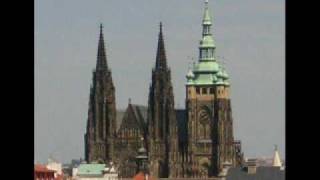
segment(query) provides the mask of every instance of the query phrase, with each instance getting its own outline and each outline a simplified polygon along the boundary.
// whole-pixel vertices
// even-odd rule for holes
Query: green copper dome
[[[223,67],[216,61],[215,54],[215,44],[214,37],[210,31],[212,24],[208,6],[208,0],[205,3],[205,9],[203,18],[202,23],[202,38],[200,42],[199,49],[199,59],[198,63],[193,66],[193,73],[190,69],[186,76],[187,80],[187,85],[229,85],[229,82],[225,81],[230,78]]]
[[[220,68],[217,74],[217,77],[220,78],[224,77],[223,76],[223,73]]]
[[[222,77],[224,80],[229,79],[229,76],[225,70],[223,70],[222,74],[223,76]]]
[[[218,81],[218,79],[216,75],[212,75],[213,79],[213,81],[214,83]]]
[[[219,85],[224,85],[224,82],[222,78],[218,78],[218,81],[214,84]]]
[[[186,76],[187,80],[187,84],[192,84],[193,82],[194,75],[191,69],[190,69]]]
[[[200,42],[200,48],[206,47],[210,47],[214,48],[215,47],[215,43],[213,38],[210,34],[210,36],[206,35],[207,36],[204,36]]]
[[[212,85],[214,81],[214,76],[213,76],[210,74],[196,74],[195,76],[195,80],[193,82],[194,85]]]
[[[191,79],[194,78],[194,75],[191,69],[190,69],[187,75],[186,74],[187,79]]]
[[[219,71],[219,66],[217,62],[215,61],[209,61],[205,62],[201,62],[195,65],[194,69],[194,73],[201,72],[209,72],[214,73]]]

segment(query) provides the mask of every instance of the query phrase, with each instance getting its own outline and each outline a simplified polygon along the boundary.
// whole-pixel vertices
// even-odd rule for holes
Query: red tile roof
[[[133,179],[134,180],[147,180],[145,178],[145,174],[142,172],[140,172],[134,176]],[[155,180],[155,178],[150,176],[149,174],[148,180]]]
[[[54,170],[50,170],[44,165],[38,164],[37,163],[34,167],[35,172],[54,172],[52,173],[56,172]]]

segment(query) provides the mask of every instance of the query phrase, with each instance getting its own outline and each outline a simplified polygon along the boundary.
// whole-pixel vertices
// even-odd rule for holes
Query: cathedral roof
[[[125,112],[125,110],[117,110],[116,115],[116,123],[117,131],[119,129],[123,119]]]
[[[134,115],[136,120],[138,120],[138,121],[141,126],[145,126],[145,125],[147,122],[147,107],[142,105],[138,105],[132,104],[131,105],[133,111],[133,115]],[[125,117],[125,115],[128,111],[129,105],[128,108],[125,110],[119,110],[117,111],[117,115],[116,119],[117,121],[117,130],[119,130],[122,125],[122,123]]]
[[[178,130],[182,141],[187,141],[187,117],[186,110],[184,109],[176,109],[176,116],[178,124]],[[147,106],[142,105],[138,105],[132,104],[133,111],[136,118],[137,119],[143,124],[146,125],[147,121]],[[126,110],[118,110],[117,113],[117,130],[119,130],[123,121],[125,114],[128,109]]]

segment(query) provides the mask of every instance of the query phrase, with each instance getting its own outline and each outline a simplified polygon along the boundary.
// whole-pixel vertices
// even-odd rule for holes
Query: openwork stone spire
[[[104,43],[103,32],[103,26],[104,25],[100,24],[100,31],[98,47],[97,60],[97,65],[96,69],[98,70],[99,69],[103,69],[107,68],[107,63],[105,47]]]
[[[162,30],[162,24],[160,21],[160,30],[158,40],[158,46],[156,58],[156,69],[166,69],[167,67],[166,57],[164,43],[163,35]]]
[[[174,139],[174,133],[173,129],[175,129],[176,123],[174,107],[174,101],[173,90],[171,80],[171,74],[170,70],[167,65],[164,44],[162,29],[162,23],[160,23],[160,29],[158,42],[158,46],[156,58],[156,65],[152,72],[152,80],[151,85],[149,90],[148,109],[148,148],[150,160],[150,171],[154,174],[150,174],[156,177],[167,178],[169,175],[169,167],[176,162],[174,161],[169,161],[169,157],[172,156],[173,151],[177,150],[179,148],[171,148],[177,145],[172,143]]]
[[[111,72],[107,67],[106,54],[104,43],[103,34],[103,28],[101,23],[100,25],[100,33],[98,45],[98,49],[96,69],[93,72],[92,84],[90,87],[90,95],[88,112],[87,127],[87,131],[85,135],[85,157],[87,162],[108,162],[114,160],[113,152],[114,146],[114,140],[116,132],[116,118],[115,95],[115,88],[113,84]]]

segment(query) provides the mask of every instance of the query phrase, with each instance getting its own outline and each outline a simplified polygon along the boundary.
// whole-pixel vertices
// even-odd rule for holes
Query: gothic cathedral
[[[243,154],[241,150],[241,141],[234,141],[233,128],[233,123],[231,107],[229,77],[223,65],[217,59],[215,55],[215,42],[211,30],[212,23],[207,2],[206,0],[204,14],[202,22],[202,39],[199,46],[199,59],[187,73],[185,109],[175,109],[173,89],[171,81],[171,72],[168,66],[161,23],[159,35],[155,66],[152,70],[151,82],[147,106],[132,104],[130,99],[126,110],[116,110],[115,92],[110,69],[108,68],[103,36],[103,30],[101,24],[98,47],[97,64],[93,74],[92,86],[90,88],[90,93],[86,134],[85,135],[85,158],[87,162],[107,163],[114,162],[118,169],[119,176],[130,178],[134,176],[137,168],[135,158],[141,143],[140,138],[143,137],[148,156],[148,170],[152,176],[162,178],[199,178],[218,177],[224,166],[240,166],[243,161]]]

